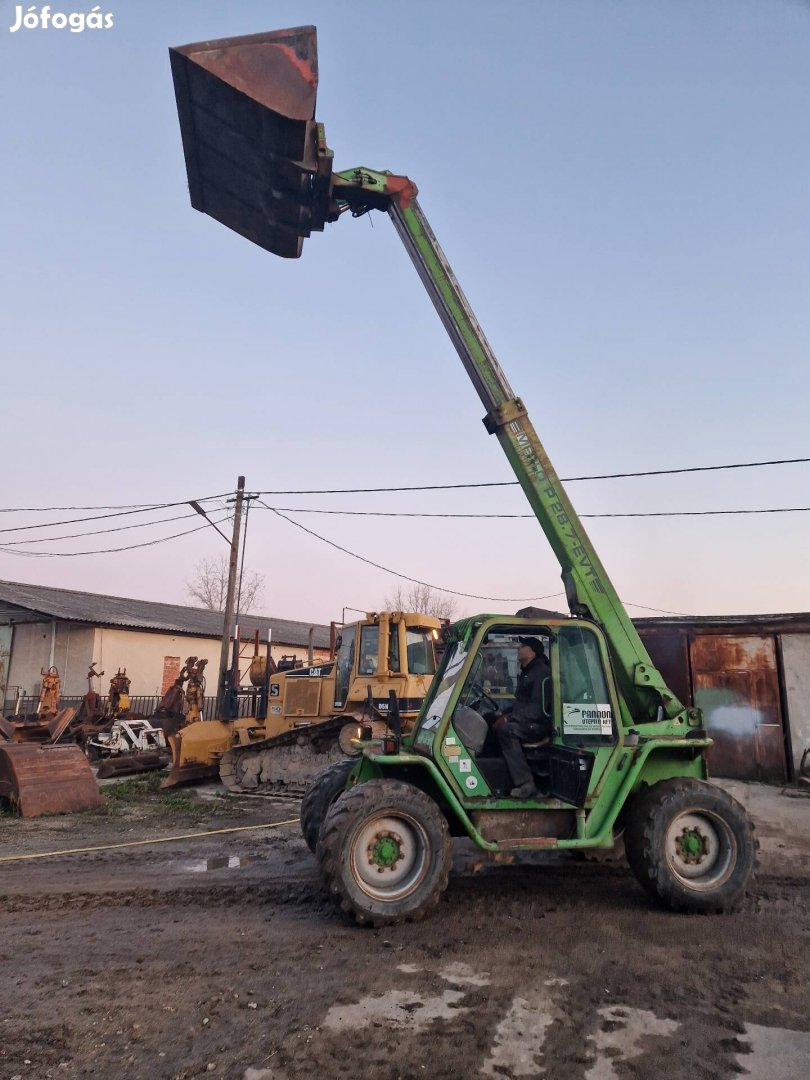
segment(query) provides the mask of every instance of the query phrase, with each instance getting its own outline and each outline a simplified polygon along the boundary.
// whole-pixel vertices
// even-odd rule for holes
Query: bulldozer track
[[[230,792],[249,794],[303,796],[313,778],[329,765],[345,756],[338,743],[339,732],[351,719],[345,716],[338,716],[324,722],[294,728],[287,732],[247,745],[233,747],[223,755],[220,764],[220,780]]]

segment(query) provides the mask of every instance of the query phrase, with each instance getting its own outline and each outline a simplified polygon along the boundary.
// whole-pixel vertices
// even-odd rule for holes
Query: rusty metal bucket
[[[0,798],[7,799],[23,818],[72,812],[100,807],[104,804],[88,761],[77,745],[49,745],[17,743],[0,745]]]
[[[330,213],[331,155],[325,148],[322,131],[314,121],[318,78],[316,30],[311,25],[282,31],[196,43],[169,49],[192,205],[270,252],[288,258],[300,257],[303,240],[314,229],[322,229]]]

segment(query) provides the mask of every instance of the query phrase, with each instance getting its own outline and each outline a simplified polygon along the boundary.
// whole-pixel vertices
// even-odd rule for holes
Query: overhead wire
[[[47,528],[125,516],[141,513],[187,505],[192,501],[202,502],[225,497],[221,496],[210,496],[200,500],[184,500],[155,504],[134,509],[123,510],[112,513],[106,513],[80,518],[67,519],[59,521],[12,527],[0,528],[0,533],[27,531]]]
[[[561,482],[568,483],[584,481],[671,475],[805,463],[810,462],[810,456],[788,459],[776,459],[764,461],[686,467],[565,477],[560,478]],[[415,491],[433,491],[518,486],[518,480],[509,481],[430,485],[416,485],[389,487],[330,489],[281,489],[260,491],[259,495],[352,494]]]
[[[290,524],[328,545],[355,559],[391,575],[436,591],[467,598],[499,602],[514,602],[537,601],[556,597],[565,594],[558,592],[537,597],[496,597],[470,593],[438,586],[391,569],[356,553],[317,533],[298,522],[288,517],[280,511],[270,506],[259,499],[259,504],[263,506]]]
[[[668,475],[751,468],[804,463],[810,462],[810,456],[760,461],[663,469],[563,477],[561,481],[567,483],[585,481]],[[329,489],[290,489],[264,490],[257,493],[263,495],[344,494],[444,490],[453,490],[517,486],[518,480],[495,482],[482,482],[440,485],[413,485],[389,487]],[[224,498],[233,493],[226,492],[215,495],[197,498],[155,503],[83,505],[41,507],[0,507],[0,514],[25,512],[36,513],[99,510],[133,513],[184,505],[192,501],[200,503]],[[109,516],[119,516],[115,513],[89,518],[47,523],[41,526],[23,526],[18,530],[77,523]],[[0,532],[16,531],[12,529],[4,529]]]
[[[0,513],[35,512],[39,513],[71,511],[100,510],[132,510],[152,508],[156,505],[167,507],[182,505],[191,500],[181,500],[174,502],[156,504],[152,503],[130,504],[109,504],[80,506],[82,505],[39,507],[0,507]],[[220,495],[209,496],[197,499],[198,503],[219,499],[231,494],[231,492],[227,492]]]
[[[134,523],[128,525],[96,530],[90,530],[62,535],[34,538],[28,538],[21,540],[4,541],[2,548],[32,544],[47,543],[53,541],[105,534],[141,528],[145,528],[155,525],[197,517],[196,512],[189,514],[175,515],[150,521]]]
[[[260,499],[258,504],[274,513],[279,517],[317,539],[338,550],[360,561],[392,575],[436,591],[467,598],[499,602],[522,602],[554,599],[566,595],[563,590],[537,597],[499,597],[483,596],[437,586],[387,568],[336,543],[293,520],[287,517],[278,509],[270,506]],[[671,615],[689,617],[686,613],[678,612],[628,601],[627,605]]]
[[[197,532],[209,527],[211,523],[207,522],[192,529],[182,531],[177,533],[136,544],[112,548],[75,552],[49,552],[21,550],[16,550],[8,546],[0,545],[0,550],[8,554],[30,557],[50,558],[55,557],[62,558],[93,555],[126,551],[153,546]],[[228,519],[224,517],[212,524],[219,524]]]
[[[285,515],[307,513],[348,516],[428,518],[493,519],[513,520],[534,518],[532,514],[454,513],[331,510],[316,508],[273,507],[259,499],[260,505],[308,534],[358,560],[399,578],[443,592],[468,598],[506,602],[548,599],[563,595],[559,592],[531,598],[490,597],[435,586],[383,566],[333,542]],[[125,526],[9,542],[0,545],[0,551],[26,557],[73,557],[125,551],[156,545],[194,533],[227,520],[227,515],[217,522],[207,519],[205,524],[188,530],[136,544],[79,552],[59,552],[11,550],[19,546],[103,534],[156,525],[193,516],[178,515]],[[155,511],[189,504],[215,501],[231,494],[227,492],[216,495],[161,503],[88,506],[32,507],[0,507],[0,513],[28,512],[33,513],[96,510],[110,511],[85,517],[0,529],[3,534],[56,527]],[[796,458],[578,476],[562,478],[565,483],[584,481],[671,475],[805,463],[810,462],[810,457]],[[438,485],[414,485],[370,488],[274,490],[262,490],[259,495],[349,494],[459,490],[518,486],[518,481],[501,481]],[[590,513],[579,514],[583,518],[633,518],[722,516],[810,512],[810,507],[769,508],[689,511],[657,511]],[[629,602],[630,606],[677,615],[681,613]]]
[[[303,513],[342,516],[359,516],[455,519],[493,519],[516,520],[528,519],[536,520],[536,514],[475,513],[415,512],[391,511],[361,511],[287,507],[271,507],[266,508],[287,513]],[[810,507],[788,507],[784,508],[684,511],[613,512],[601,513],[579,513],[578,517],[591,519],[610,518],[678,517],[689,516],[705,516],[751,514],[764,514],[810,512]]]
[[[621,600],[622,604],[625,606],[635,607],[650,611],[687,618],[691,618],[692,616],[686,613],[673,611],[668,609],[662,609],[658,607],[654,607],[649,605],[640,604],[630,601]]]

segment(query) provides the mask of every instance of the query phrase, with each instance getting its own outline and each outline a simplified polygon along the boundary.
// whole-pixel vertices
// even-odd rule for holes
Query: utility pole
[[[239,475],[235,500],[235,511],[229,563],[229,569],[218,680],[217,715],[222,715],[225,697],[226,675],[229,661],[231,630],[234,615],[234,611],[243,501],[245,484],[245,477]]]

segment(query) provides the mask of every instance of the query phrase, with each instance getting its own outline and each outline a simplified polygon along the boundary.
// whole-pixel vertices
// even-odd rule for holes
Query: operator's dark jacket
[[[550,728],[551,720],[542,713],[542,683],[545,678],[550,676],[550,666],[545,656],[535,656],[535,658],[521,670],[518,676],[514,703],[504,710],[508,720],[526,727],[540,725],[544,728]]]

